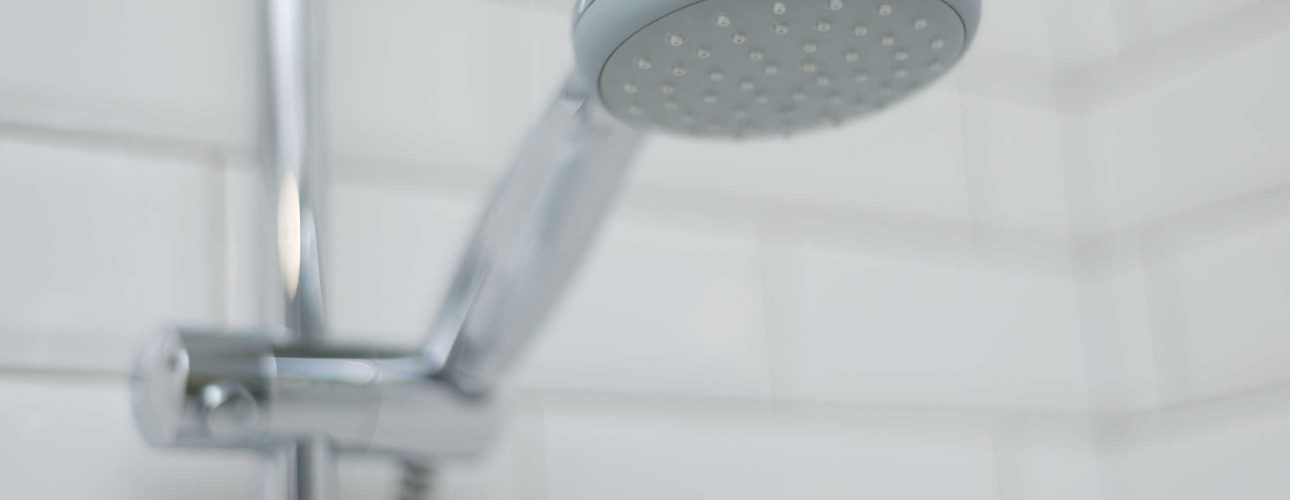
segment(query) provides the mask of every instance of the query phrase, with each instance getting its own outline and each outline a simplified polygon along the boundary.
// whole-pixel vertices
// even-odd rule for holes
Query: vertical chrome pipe
[[[307,0],[264,0],[261,9],[265,91],[264,96],[266,114],[261,139],[267,182],[273,202],[278,267],[282,285],[285,325],[295,343],[318,344],[326,329],[320,249],[319,210],[323,205],[322,163],[325,156],[321,96],[323,21],[322,2]],[[305,439],[272,452],[267,458],[266,481],[266,499],[313,500],[332,500],[336,498],[337,478],[334,451],[326,439]]]
[[[295,479],[289,483],[295,487],[294,494],[286,497],[290,500],[311,500],[334,499],[338,498],[337,485],[338,473],[335,452],[331,444],[324,438],[310,438],[302,441],[295,446],[294,460],[291,461],[293,468],[287,477]]]
[[[486,392],[535,332],[578,266],[617,195],[644,135],[615,120],[583,87],[576,76],[571,76],[531,132],[507,174],[498,184],[459,266],[446,298],[435,319],[424,350],[432,366],[441,367],[446,377],[468,393]]]
[[[274,201],[277,254],[286,311],[285,323],[299,341],[312,342],[322,335],[326,328],[325,321],[320,250],[320,208],[324,206],[323,185],[324,136],[320,86],[322,57],[322,2],[306,0],[265,0],[263,5],[265,76],[265,126],[261,133],[265,171]]]
[[[433,493],[434,470],[425,462],[411,461],[402,462],[403,472],[399,487],[398,500],[429,500]]]
[[[264,470],[267,474],[261,485],[261,497],[267,500],[301,500],[334,499],[338,497],[336,480],[337,474],[335,451],[325,440],[305,440],[295,446],[277,448],[273,450]]]

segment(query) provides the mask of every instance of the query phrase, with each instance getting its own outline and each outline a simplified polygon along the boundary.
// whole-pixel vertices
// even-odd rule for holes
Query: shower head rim
[[[713,0],[579,0],[576,5],[572,33],[575,50],[575,65],[584,82],[595,98],[609,107],[603,85],[609,62],[629,43],[639,34],[658,22],[681,11]],[[961,25],[962,35],[960,50],[947,66],[954,66],[970,48],[980,22],[981,0],[932,0],[948,9],[957,19]],[[625,115],[618,115],[622,110],[614,111],[610,112],[625,120]],[[784,0],[792,6],[794,0]],[[898,5],[899,0],[892,1]]]
[[[954,11],[958,15],[964,26],[967,40],[969,43],[974,37],[979,24],[981,12],[981,0],[939,0]],[[573,27],[575,31],[584,14],[598,0],[579,0],[575,7],[575,13]],[[670,12],[684,8],[690,5],[700,3],[706,0],[674,0],[671,4],[677,5],[666,12]]]

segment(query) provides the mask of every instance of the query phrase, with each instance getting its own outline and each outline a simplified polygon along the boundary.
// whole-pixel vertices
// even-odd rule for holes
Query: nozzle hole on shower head
[[[635,25],[620,18],[642,10],[628,6],[605,29],[575,28],[575,45],[612,43],[613,50],[595,60],[579,57],[585,77],[595,83],[608,110],[620,119],[639,127],[689,135],[732,137],[788,134],[807,129],[843,123],[884,108],[935,81],[962,56],[971,32],[958,12],[943,0],[702,0],[638,20]],[[597,0],[591,9],[611,9],[631,3],[668,2],[672,0]],[[614,12],[605,12],[596,19],[608,19]],[[584,15],[579,24],[597,21]],[[588,53],[596,53],[597,47],[584,47]]]

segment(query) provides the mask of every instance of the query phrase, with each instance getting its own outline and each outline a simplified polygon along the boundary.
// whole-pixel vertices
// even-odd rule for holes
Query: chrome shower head
[[[574,47],[580,74],[616,117],[634,126],[690,135],[737,137],[787,133],[850,120],[879,110],[936,80],[960,59],[973,36],[979,17],[981,0],[580,0],[574,30]]]

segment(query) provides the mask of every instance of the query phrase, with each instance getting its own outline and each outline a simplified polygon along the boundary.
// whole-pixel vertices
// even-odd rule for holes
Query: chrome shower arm
[[[531,130],[512,167],[496,187],[430,330],[424,351],[433,366],[442,366],[446,377],[468,393],[483,393],[491,388],[540,326],[579,266],[613,202],[644,136],[610,116],[574,75],[570,75],[537,124]]]

